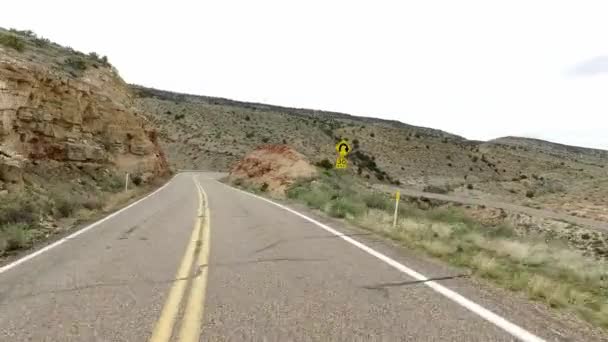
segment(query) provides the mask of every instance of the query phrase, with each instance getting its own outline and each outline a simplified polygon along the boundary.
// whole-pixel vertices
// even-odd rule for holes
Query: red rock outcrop
[[[258,187],[277,195],[284,195],[286,188],[299,179],[309,179],[317,176],[317,169],[310,163],[306,157],[292,148],[286,145],[265,145],[259,147],[245,156],[243,159],[234,165],[230,173],[229,180],[241,184]]]

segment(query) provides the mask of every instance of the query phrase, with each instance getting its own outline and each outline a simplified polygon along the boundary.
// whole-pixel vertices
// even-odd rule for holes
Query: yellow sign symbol
[[[343,169],[347,168],[347,161],[346,157],[351,150],[351,149],[346,140],[342,140],[337,144],[336,145],[336,151],[338,152],[339,156],[336,161],[336,163],[335,167],[338,169]]]
[[[336,163],[335,168],[339,169],[343,169],[347,168],[347,159],[343,157],[338,157],[336,161]]]

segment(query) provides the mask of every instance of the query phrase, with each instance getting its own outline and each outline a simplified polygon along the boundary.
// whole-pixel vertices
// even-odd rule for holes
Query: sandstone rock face
[[[168,167],[163,154],[156,140],[156,132],[133,106],[130,91],[122,79],[109,67],[89,68],[77,77],[50,63],[23,56],[0,47],[0,181],[19,184],[18,168],[25,163],[36,161],[52,160],[65,162],[107,164],[119,171],[134,172],[158,175],[168,172]]]
[[[287,145],[264,145],[256,149],[247,155],[233,167],[230,173],[230,181],[264,188],[275,195],[282,196],[289,185],[293,184],[297,179],[309,179],[317,176],[317,171],[315,167],[311,165],[306,157]]]

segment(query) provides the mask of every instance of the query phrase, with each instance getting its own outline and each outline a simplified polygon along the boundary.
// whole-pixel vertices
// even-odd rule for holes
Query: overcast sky
[[[441,129],[473,139],[485,140],[508,135],[534,137],[570,144],[608,149],[608,3],[604,1],[571,0],[453,1],[297,1],[149,1],[115,1],[19,0],[2,3],[0,26],[32,30],[59,43],[86,52],[94,51],[107,55],[126,81],[162,89],[280,105],[330,110],[397,120],[407,123]]]

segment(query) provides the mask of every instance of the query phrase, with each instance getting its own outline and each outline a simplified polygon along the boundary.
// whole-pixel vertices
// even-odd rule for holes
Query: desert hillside
[[[28,243],[41,226],[53,227],[55,219],[73,216],[80,209],[95,210],[105,206],[108,195],[124,189],[125,173],[130,173],[134,182],[141,185],[167,174],[169,170],[163,152],[159,146],[155,129],[134,106],[131,91],[106,58],[93,53],[87,55],[55,44],[30,32],[0,29],[0,114],[2,118],[0,129],[0,256],[6,251]]]
[[[180,94],[135,86],[136,103],[159,129],[161,144],[168,153],[170,162],[176,168],[215,170],[227,170],[238,160],[257,146],[267,143],[289,144],[316,163],[326,158],[333,162],[335,158],[334,144],[341,137],[350,140],[354,148],[349,158],[353,164],[351,171],[372,182],[386,182],[438,192],[450,192],[478,198],[496,199],[538,207],[547,207],[585,217],[608,220],[604,201],[608,194],[607,151],[561,145],[532,139],[509,137],[486,142],[472,141],[438,130],[413,126],[398,122],[352,116],[345,114],[240,102],[226,99]]]

